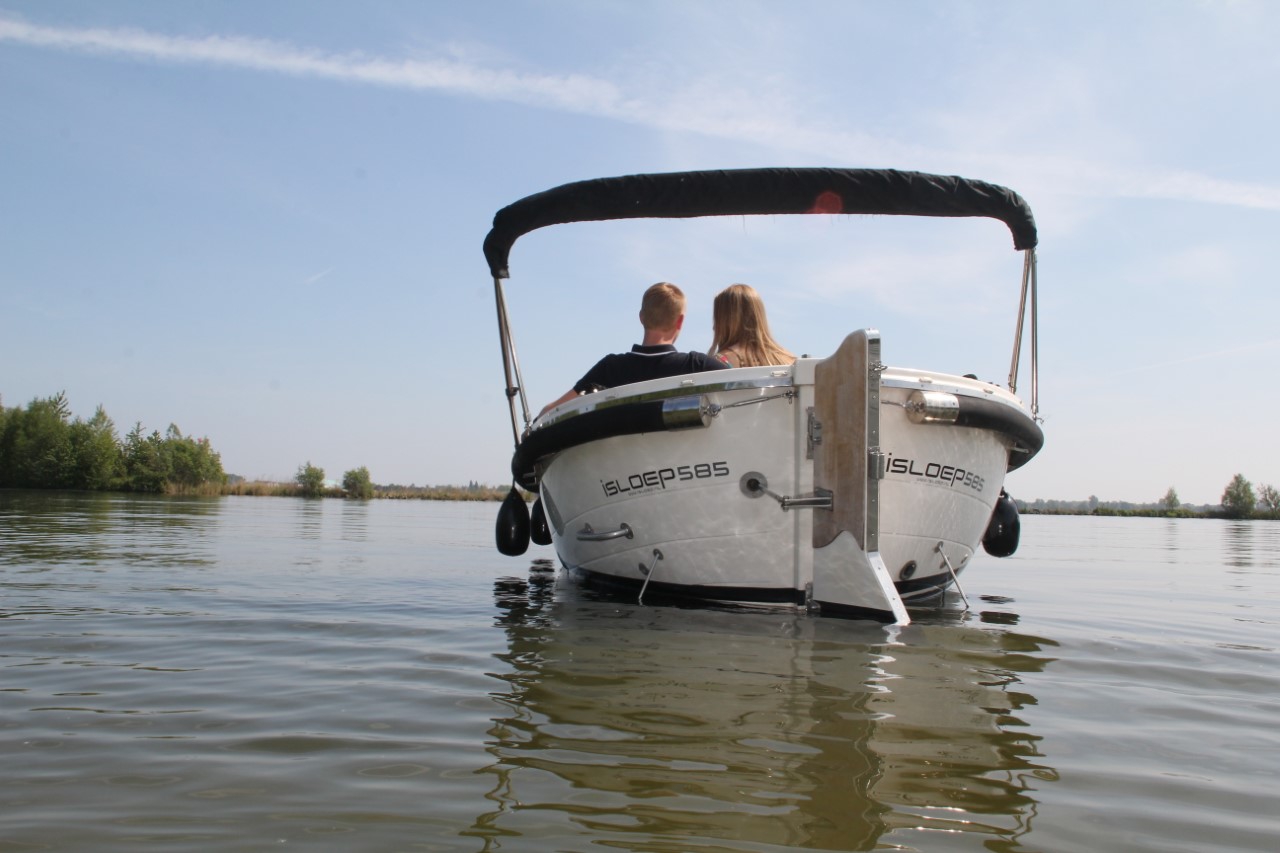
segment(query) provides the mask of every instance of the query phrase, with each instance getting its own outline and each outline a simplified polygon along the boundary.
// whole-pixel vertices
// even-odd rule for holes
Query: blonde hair
[[[685,313],[686,299],[679,287],[669,282],[660,282],[649,287],[644,294],[640,314],[640,321],[646,330],[666,331],[676,327],[680,317]]]
[[[770,334],[763,301],[754,288],[744,284],[732,284],[715,296],[713,311],[713,341],[710,354],[723,353],[735,355],[740,367],[790,364],[796,357],[780,345]]]

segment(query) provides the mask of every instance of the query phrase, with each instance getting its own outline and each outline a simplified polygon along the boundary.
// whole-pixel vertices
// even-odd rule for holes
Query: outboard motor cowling
[[[984,548],[990,555],[1000,558],[1012,555],[1018,547],[1020,535],[1020,519],[1015,501],[1002,489],[993,510],[988,527],[983,537],[982,543]]]

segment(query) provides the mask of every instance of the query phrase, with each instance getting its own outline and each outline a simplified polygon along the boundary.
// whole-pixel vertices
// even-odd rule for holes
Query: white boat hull
[[[870,536],[856,530],[828,542],[815,528],[832,509],[803,505],[815,492],[813,429],[816,360],[806,358],[787,368],[746,368],[643,383],[579,398],[550,418],[680,393],[696,396],[709,416],[705,426],[619,435],[568,447],[540,461],[538,487],[555,548],[563,565],[593,578],[640,588],[652,596],[660,592],[723,600],[805,605],[816,600],[896,621],[905,621],[895,607],[938,595],[966,567],[982,540],[1001,490],[1015,440],[1003,430],[950,423],[914,422],[908,412],[911,394],[922,389],[982,400],[1008,410],[1010,418],[1031,420],[1016,397],[997,386],[965,378],[885,368],[879,382],[879,469],[867,512],[872,522]],[[832,446],[832,431],[844,428],[828,421],[820,427],[819,448]],[[850,587],[828,596],[826,589]]]

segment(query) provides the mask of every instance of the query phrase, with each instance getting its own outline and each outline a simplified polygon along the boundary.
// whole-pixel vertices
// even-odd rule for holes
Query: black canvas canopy
[[[573,222],[641,218],[681,218],[729,215],[814,214],[874,214],[995,218],[1010,227],[1016,250],[1032,249],[1038,241],[1031,209],[1016,192],[994,184],[952,176],[879,169],[795,168],[762,168],[630,175],[573,182],[529,196],[498,211],[483,248],[493,277],[507,279],[509,252],[518,237],[542,227]]]

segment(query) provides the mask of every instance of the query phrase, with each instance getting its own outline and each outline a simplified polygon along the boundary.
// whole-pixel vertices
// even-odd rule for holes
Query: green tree
[[[170,482],[179,487],[192,488],[208,483],[222,484],[226,478],[221,464],[220,455],[213,451],[207,438],[195,439],[189,436],[183,436],[176,425],[170,424],[164,443],[164,452],[169,460]]]
[[[1267,517],[1274,518],[1280,518],[1280,493],[1273,486],[1266,484],[1262,484],[1259,489],[1258,494],[1258,507]]]
[[[68,407],[64,393],[60,392],[52,397],[32,400],[24,410],[11,410],[5,418],[4,433],[0,437],[0,487],[31,488],[71,488],[73,464]]]
[[[342,481],[342,486],[348,498],[367,499],[374,497],[374,488],[367,467],[362,467],[345,472]]]
[[[319,497],[323,495],[324,473],[323,469],[312,465],[308,459],[305,465],[299,466],[295,479],[301,489],[302,495],[308,497]]]
[[[165,484],[170,481],[171,471],[171,461],[159,432],[154,430],[150,435],[144,434],[142,424],[138,421],[126,437],[124,451],[125,483],[126,488],[132,491],[155,493],[163,492]]]
[[[32,400],[25,410],[0,408],[0,487],[29,488],[63,488],[97,490],[120,489],[147,492],[162,492],[176,486],[181,489],[226,481],[219,456],[206,440],[184,436],[174,424],[163,439],[157,431],[147,435],[138,422],[121,443],[113,422],[100,404],[88,422],[78,418],[72,421],[64,392],[48,398]]]
[[[1251,483],[1241,474],[1236,474],[1225,490],[1221,499],[1221,504],[1225,515],[1230,518],[1246,518],[1252,515],[1257,501]]]
[[[1167,510],[1172,511],[1180,509],[1181,503],[1175,489],[1171,486],[1166,493],[1164,497],[1160,502],[1162,507]]]
[[[119,487],[124,473],[124,458],[114,424],[100,404],[93,417],[87,422],[78,419],[70,426],[70,440],[73,463],[70,486],[78,489],[95,490],[109,490]]]

